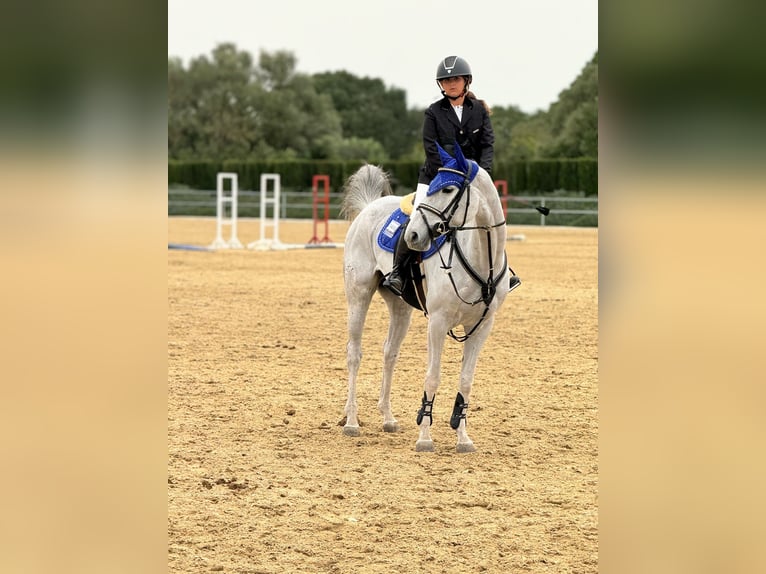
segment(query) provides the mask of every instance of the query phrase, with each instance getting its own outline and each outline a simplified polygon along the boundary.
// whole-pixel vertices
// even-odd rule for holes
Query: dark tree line
[[[344,71],[328,72],[310,75],[297,72],[297,58],[289,51],[261,52],[257,64],[249,53],[239,50],[232,44],[220,44],[210,55],[194,58],[186,68],[177,57],[168,59],[168,157],[180,160],[272,160],[311,159],[364,160],[375,163],[390,160],[422,158],[421,130],[423,109],[406,109],[406,91],[388,87],[378,78],[360,78]],[[548,110],[527,114],[515,107],[493,106],[492,120],[496,135],[496,158],[500,161],[558,158],[596,157],[598,138],[598,57],[597,52],[580,74]]]

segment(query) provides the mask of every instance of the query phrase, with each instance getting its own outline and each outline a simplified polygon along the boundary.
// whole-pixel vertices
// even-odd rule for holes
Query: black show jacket
[[[459,144],[466,158],[474,160],[491,174],[494,154],[494,134],[489,115],[482,102],[465,96],[461,120],[459,120],[447,97],[432,104],[426,109],[422,131],[426,160],[419,174],[419,183],[429,183],[436,176],[438,168],[442,166],[436,145],[437,141],[450,155],[454,155],[454,142]]]

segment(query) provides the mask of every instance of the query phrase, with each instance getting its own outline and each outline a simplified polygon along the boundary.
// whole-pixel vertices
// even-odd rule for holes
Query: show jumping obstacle
[[[312,178],[313,212],[313,224],[314,234],[307,244],[297,244],[283,243],[279,237],[279,228],[281,197],[281,175],[273,173],[263,173],[260,178],[260,238],[246,245],[248,249],[261,251],[276,250],[343,247],[343,244],[336,244],[329,237],[329,217],[330,209],[329,200],[330,182],[328,175],[316,175]],[[216,227],[216,238],[207,249],[244,249],[237,236],[238,206],[238,173],[219,172],[217,176]],[[317,234],[318,223],[324,222],[324,235],[320,240]],[[223,236],[223,229],[226,225],[230,227],[230,238],[226,241]],[[318,194],[320,182],[324,188],[322,197]],[[324,207],[323,214],[319,217],[319,208],[320,204]],[[231,181],[228,191],[225,185],[225,181]],[[271,237],[266,231],[271,228]]]
[[[244,247],[237,237],[237,213],[238,209],[237,205],[238,195],[238,175],[235,173],[221,172],[217,174],[216,183],[216,237],[209,247],[213,249],[241,249]],[[230,236],[229,240],[223,240],[223,226],[230,226]],[[227,180],[231,182],[230,187],[227,194],[224,183]]]

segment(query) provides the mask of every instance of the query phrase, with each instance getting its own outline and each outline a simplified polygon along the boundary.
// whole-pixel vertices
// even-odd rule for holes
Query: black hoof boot
[[[425,417],[428,417],[429,421],[429,426],[433,424],[432,412],[433,404],[434,400],[428,401],[425,390],[422,399],[422,404],[421,408],[418,412],[416,421],[419,426]]]
[[[458,391],[450,420],[450,427],[455,430],[459,427],[461,420],[465,420],[467,411],[469,404],[464,401],[464,397]]]

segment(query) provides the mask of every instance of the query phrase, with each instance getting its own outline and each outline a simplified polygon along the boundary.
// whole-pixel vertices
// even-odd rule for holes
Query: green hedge
[[[199,161],[194,162],[170,160],[168,164],[168,185],[173,186],[186,186],[193,189],[215,189],[217,173],[222,171],[238,173],[239,189],[250,190],[260,190],[260,174],[265,173],[279,173],[283,187],[297,189],[310,189],[313,175],[322,174],[330,176],[331,191],[339,192],[345,182],[364,162],[360,161],[299,160],[287,161],[227,161],[221,162]],[[598,163],[596,159],[585,158],[581,159],[537,160],[522,162],[496,162],[493,172],[493,180],[507,180],[510,193],[531,192],[546,192],[558,190],[581,191],[587,196],[598,195]],[[421,163],[409,161],[389,161],[381,165],[391,176],[394,188],[415,189]]]

